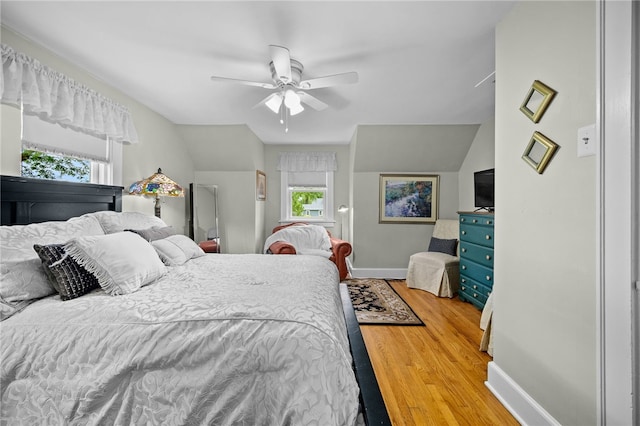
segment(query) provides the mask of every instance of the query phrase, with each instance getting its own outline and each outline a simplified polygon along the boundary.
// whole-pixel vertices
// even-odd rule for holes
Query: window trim
[[[298,222],[304,222],[316,224],[328,227],[333,227],[336,222],[334,214],[334,171],[326,171],[326,197],[324,203],[324,215],[319,218],[304,218],[302,221],[300,217],[291,216],[291,202],[289,192],[289,172],[283,171],[281,173],[281,213],[279,223],[284,224]]]

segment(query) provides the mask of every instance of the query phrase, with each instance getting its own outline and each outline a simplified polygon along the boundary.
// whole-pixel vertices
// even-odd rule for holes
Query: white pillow
[[[192,240],[184,235],[176,234],[163,239],[152,241],[151,243],[164,263],[169,266],[179,266],[191,259],[205,255],[205,252]]]
[[[166,227],[167,225],[163,220],[155,216],[152,216],[137,212],[123,212],[103,211],[88,214],[84,216],[93,216],[98,220],[104,231],[104,233],[109,234],[123,231],[127,229],[147,229],[155,226],[160,227]]]
[[[128,294],[156,280],[166,272],[166,268],[151,245],[137,234],[129,232],[120,232],[101,236],[83,237],[73,239],[63,246],[67,253],[88,271],[96,276],[102,289],[109,294],[114,295]]]
[[[53,221],[24,225],[0,226],[0,300],[3,306],[0,306],[0,319],[4,319],[21,310],[34,300],[57,293],[46,277],[37,253],[33,249],[33,244],[62,244],[74,237],[105,234],[97,218],[85,215],[65,221]]]

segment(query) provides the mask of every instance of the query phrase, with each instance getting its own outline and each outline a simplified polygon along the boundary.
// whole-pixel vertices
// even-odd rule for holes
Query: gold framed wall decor
[[[530,119],[535,123],[539,122],[557,92],[553,89],[538,80],[535,80],[529,90],[520,108],[521,111]]]
[[[256,201],[266,201],[266,176],[263,171],[257,170],[256,173]]]
[[[553,156],[557,150],[559,146],[541,133],[536,131],[533,134],[521,158],[530,165],[537,173],[542,174]]]
[[[439,175],[403,174],[380,174],[379,213],[379,223],[434,223],[438,217]]]

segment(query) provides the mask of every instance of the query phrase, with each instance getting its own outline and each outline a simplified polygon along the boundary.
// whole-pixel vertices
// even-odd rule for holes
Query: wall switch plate
[[[597,149],[597,141],[595,127],[595,123],[578,129],[577,136],[577,157],[583,157],[596,155]]]

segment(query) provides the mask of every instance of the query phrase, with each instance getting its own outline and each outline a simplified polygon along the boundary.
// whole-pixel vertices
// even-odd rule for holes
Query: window
[[[80,182],[91,182],[91,161],[76,158],[68,156],[52,154],[41,151],[23,148],[22,152],[21,167],[21,176],[34,178]]]
[[[121,185],[122,155],[122,144],[105,137],[99,137],[80,132],[51,123],[33,115],[23,114],[22,127],[22,161],[21,166],[22,176],[48,179],[116,185]]]
[[[335,153],[281,153],[280,162],[278,168],[281,172],[281,222],[288,222],[299,221],[320,223],[330,225],[334,224],[333,209],[333,174],[335,167]]]

